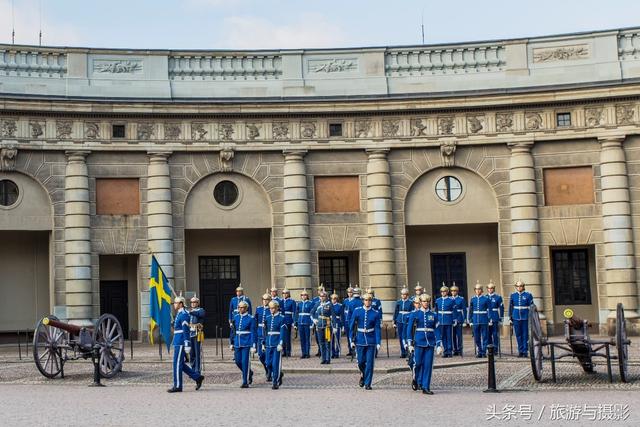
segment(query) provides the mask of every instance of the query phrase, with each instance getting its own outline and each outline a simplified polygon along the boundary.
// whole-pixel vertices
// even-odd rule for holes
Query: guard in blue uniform
[[[321,356],[321,364],[330,364],[331,356],[331,326],[334,321],[334,316],[331,304],[327,299],[327,295],[324,291],[319,294],[320,299],[319,304],[313,309],[312,316],[317,338],[319,344]]]
[[[410,299],[415,300],[420,301],[420,295],[422,295],[424,291],[424,289],[420,284],[418,281],[414,289],[415,291],[415,295]]]
[[[288,328],[284,317],[280,312],[279,303],[272,300],[269,304],[269,314],[266,318],[264,326],[265,326],[266,337],[265,341],[267,366],[269,370],[269,377],[272,382],[272,389],[277,389],[281,386],[284,375],[281,370],[282,364],[282,357],[284,336]]]
[[[407,335],[407,326],[410,320],[411,312],[407,318],[407,322],[405,325],[405,330],[404,334],[405,338],[405,342],[404,344],[407,351],[407,363],[411,370],[413,379],[412,384],[413,390],[419,390],[418,379],[416,375],[415,366],[415,347],[409,352],[408,337],[412,334]],[[421,302],[419,298],[410,297],[411,302],[412,300],[413,309],[412,313],[420,310],[421,306]]]
[[[191,368],[200,375],[202,371],[202,345],[204,341],[204,331],[203,329],[205,317],[205,310],[200,307],[200,300],[195,295],[190,299],[191,307],[189,313],[190,317],[189,324],[190,328],[191,352],[190,354]]]
[[[277,302],[279,305],[281,311],[282,309],[282,297],[281,299],[278,295],[278,290],[276,287],[272,287],[270,290],[271,296],[271,300]]]
[[[489,325],[488,323],[489,332],[488,336],[490,344],[494,345],[496,352],[501,353],[500,330],[504,315],[503,297],[495,293],[495,285],[491,280],[487,287],[487,297],[490,303],[489,314]]]
[[[440,289],[441,296],[436,299],[435,310],[437,315],[441,338],[443,343],[444,351],[443,357],[446,358],[452,357],[453,328],[454,310],[454,300],[449,295],[449,288],[443,285]]]
[[[454,337],[453,342],[453,356],[458,355],[463,356],[463,327],[466,323],[467,315],[467,305],[464,297],[459,295],[459,288],[454,284],[450,289],[452,298],[454,302],[453,311],[454,311],[453,322],[453,333]]]
[[[509,312],[510,321],[514,329],[514,334],[516,335],[519,357],[527,357],[528,353],[528,320],[529,312],[533,303],[533,295],[525,291],[525,283],[519,280],[515,283],[516,291],[510,295]]]
[[[371,288],[367,289],[366,292],[372,296],[372,308],[380,312],[381,316],[383,313],[382,305],[380,299],[376,298],[375,293],[375,291]]]
[[[291,298],[290,291],[285,288],[282,292],[283,297],[280,304],[281,304],[280,310],[283,315],[287,329],[283,342],[283,357],[291,357],[292,347],[291,343],[292,339],[293,324],[295,318],[297,305],[296,301]]]
[[[413,310],[413,306],[412,302],[409,298],[409,293],[408,289],[404,288],[401,291],[401,299],[396,302],[393,318],[393,327],[396,329],[398,338],[400,343],[401,358],[407,358],[407,353],[405,339],[405,335],[406,323],[409,315]]]
[[[488,345],[488,326],[489,318],[488,314],[490,306],[489,300],[483,293],[483,286],[478,282],[475,286],[475,294],[471,299],[469,304],[467,321],[472,328],[474,337],[474,343],[476,347],[476,357],[479,358],[485,357],[487,345]]]
[[[344,321],[344,328],[343,326],[344,334],[347,339],[347,345],[348,351],[347,356],[352,356],[351,341],[351,337],[350,333],[349,324],[350,304],[353,299],[353,289],[350,285],[347,291],[347,298],[342,302],[343,307]]]
[[[315,311],[321,300],[320,295],[321,293],[326,291],[325,290],[323,284],[320,284],[317,288],[317,292],[316,296],[312,299],[313,306],[312,310],[312,314]],[[314,334],[314,338],[316,342],[317,346],[318,349],[316,354],[315,355],[316,357],[320,357],[321,353],[320,344],[318,336],[315,332]]]
[[[371,386],[373,375],[375,356],[375,352],[380,349],[381,337],[381,331],[382,313],[372,308],[373,295],[365,294],[363,300],[363,306],[355,309],[352,313],[350,323],[350,328],[354,335],[351,347],[356,350],[358,363],[358,367],[361,373],[359,386],[371,391]]]
[[[333,313],[332,329],[332,333],[331,348],[332,358],[339,358],[341,353],[341,332],[344,326],[344,309],[343,304],[338,302],[338,295],[334,293],[331,296],[331,302]]]
[[[191,350],[191,345],[189,325],[189,314],[185,308],[185,300],[183,296],[179,296],[174,299],[174,308],[176,312],[174,323],[174,328],[173,345],[174,349],[173,362],[173,387],[167,390],[169,393],[182,392],[183,385],[182,372],[186,373],[190,378],[196,382],[196,391],[201,388],[204,377],[192,369],[185,362],[186,354],[189,354]]]
[[[308,294],[305,288],[301,293],[301,301],[298,302],[296,311],[296,315],[294,324],[294,328],[298,330],[300,340],[301,352],[301,359],[305,359],[310,357],[310,343],[311,345],[310,337],[311,327],[313,323],[311,313],[312,313],[313,303],[308,298]]]
[[[442,354],[443,350],[438,324],[437,315],[430,310],[431,297],[426,294],[421,294],[419,299],[421,305],[420,309],[415,311],[410,314],[406,328],[407,341],[409,352],[414,353],[415,361],[415,365],[414,370],[418,388],[422,389],[423,394],[434,394],[430,389],[435,349],[437,354]]]
[[[264,329],[266,318],[269,313],[269,304],[271,301],[271,296],[269,293],[265,293],[262,298],[262,306],[257,307],[255,312],[254,321],[256,322],[257,338],[256,340],[258,357],[265,370],[265,374],[267,377],[267,381],[269,381],[269,371],[266,360],[265,343],[266,335]]]
[[[234,359],[236,366],[242,371],[242,383],[241,388],[248,388],[253,381],[253,372],[250,368],[250,353],[256,353],[257,337],[256,324],[253,316],[248,313],[249,305],[245,300],[238,303],[238,312],[234,317],[232,324],[232,329],[230,339],[232,343],[230,347],[234,350]]]
[[[238,312],[238,302],[244,301],[249,305],[247,310],[248,314],[252,315],[252,305],[250,299],[244,295],[244,290],[241,285],[236,288],[236,296],[231,299],[229,309],[228,318],[230,326],[232,326],[233,319]]]

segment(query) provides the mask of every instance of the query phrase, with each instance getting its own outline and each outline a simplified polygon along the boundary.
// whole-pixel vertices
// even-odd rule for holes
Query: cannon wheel
[[[621,381],[625,383],[628,381],[628,364],[629,350],[628,352],[629,341],[626,334],[626,324],[624,316],[623,304],[618,302],[616,312],[616,345],[618,353],[618,362]]]
[[[43,324],[43,317],[38,323],[34,331],[33,344],[33,355],[36,366],[42,375],[48,378],[54,378],[61,373],[65,359],[63,355],[66,355],[67,333],[57,328]],[[54,320],[59,320],[54,316],[46,316]]]
[[[122,328],[116,317],[110,314],[103,314],[96,322],[94,331],[95,331],[94,341],[100,348],[100,357],[99,364],[101,376],[105,378],[111,378],[117,374],[122,368],[122,363],[124,359],[124,336]]]
[[[542,350],[543,344],[542,329],[539,314],[535,305],[532,305],[528,319],[529,339],[528,347],[531,364],[533,375],[536,381],[541,381],[543,373],[543,354]]]

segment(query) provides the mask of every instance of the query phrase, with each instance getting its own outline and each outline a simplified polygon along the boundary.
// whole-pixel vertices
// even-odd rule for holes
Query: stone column
[[[65,247],[66,308],[66,317],[69,322],[81,325],[91,325],[94,317],[92,284],[91,279],[91,248],[89,192],[88,173],[86,161],[87,151],[67,152],[67,161],[65,177],[65,231],[64,235]]]
[[[302,150],[293,150],[284,152],[285,159],[284,170],[284,246],[285,268],[285,287],[292,291],[292,295],[299,295],[300,290],[307,289],[311,294],[311,261],[309,231],[309,220],[306,169],[304,159],[306,151]]]
[[[624,304],[625,318],[638,318],[638,291],[636,279],[630,197],[626,162],[623,147],[624,136],[600,138],[601,146],[600,169],[601,176],[603,236],[604,245],[607,304],[606,308],[610,311],[608,318],[610,326],[616,315],[616,305],[620,302]]]
[[[171,188],[168,160],[171,152],[149,152],[149,158],[147,192],[147,225],[149,250],[154,253],[165,274],[170,280],[170,284],[175,289],[175,285],[172,281],[174,276],[173,265],[173,234]]]
[[[531,152],[532,142],[508,144],[511,148],[510,169],[510,195],[511,217],[512,255],[514,281],[521,280],[526,284],[526,288],[533,296],[541,318],[545,318],[541,274],[541,253],[539,245],[539,231],[538,212],[535,179],[534,159]],[[513,291],[508,286],[509,294]]]
[[[390,179],[390,170],[387,155],[390,149],[371,149],[366,151],[368,155],[367,172],[367,196],[368,244],[369,280],[371,288],[375,290],[377,296],[382,302],[383,312],[387,314],[392,313],[397,294],[395,275],[395,263],[393,233],[392,202]]]

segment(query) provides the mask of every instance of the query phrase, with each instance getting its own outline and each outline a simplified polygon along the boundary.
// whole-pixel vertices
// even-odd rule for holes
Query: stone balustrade
[[[23,49],[14,50],[9,46],[0,47],[0,76],[45,77],[58,78],[66,76],[67,70],[66,53],[57,50]]]
[[[206,54],[200,55],[186,54],[184,55],[173,55],[169,57],[169,79],[174,80],[263,80],[278,79],[282,74],[282,59],[280,55],[261,55],[257,54],[237,55],[228,54],[212,55]]]

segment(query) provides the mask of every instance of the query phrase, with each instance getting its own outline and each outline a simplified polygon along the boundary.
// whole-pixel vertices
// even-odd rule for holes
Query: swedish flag
[[[167,279],[162,270],[155,256],[156,255],[152,255],[150,278],[150,338],[153,345],[153,332],[157,324],[160,328],[161,335],[164,339],[168,349],[170,348],[171,340],[171,326],[172,322],[171,309],[171,296],[172,290]]]

